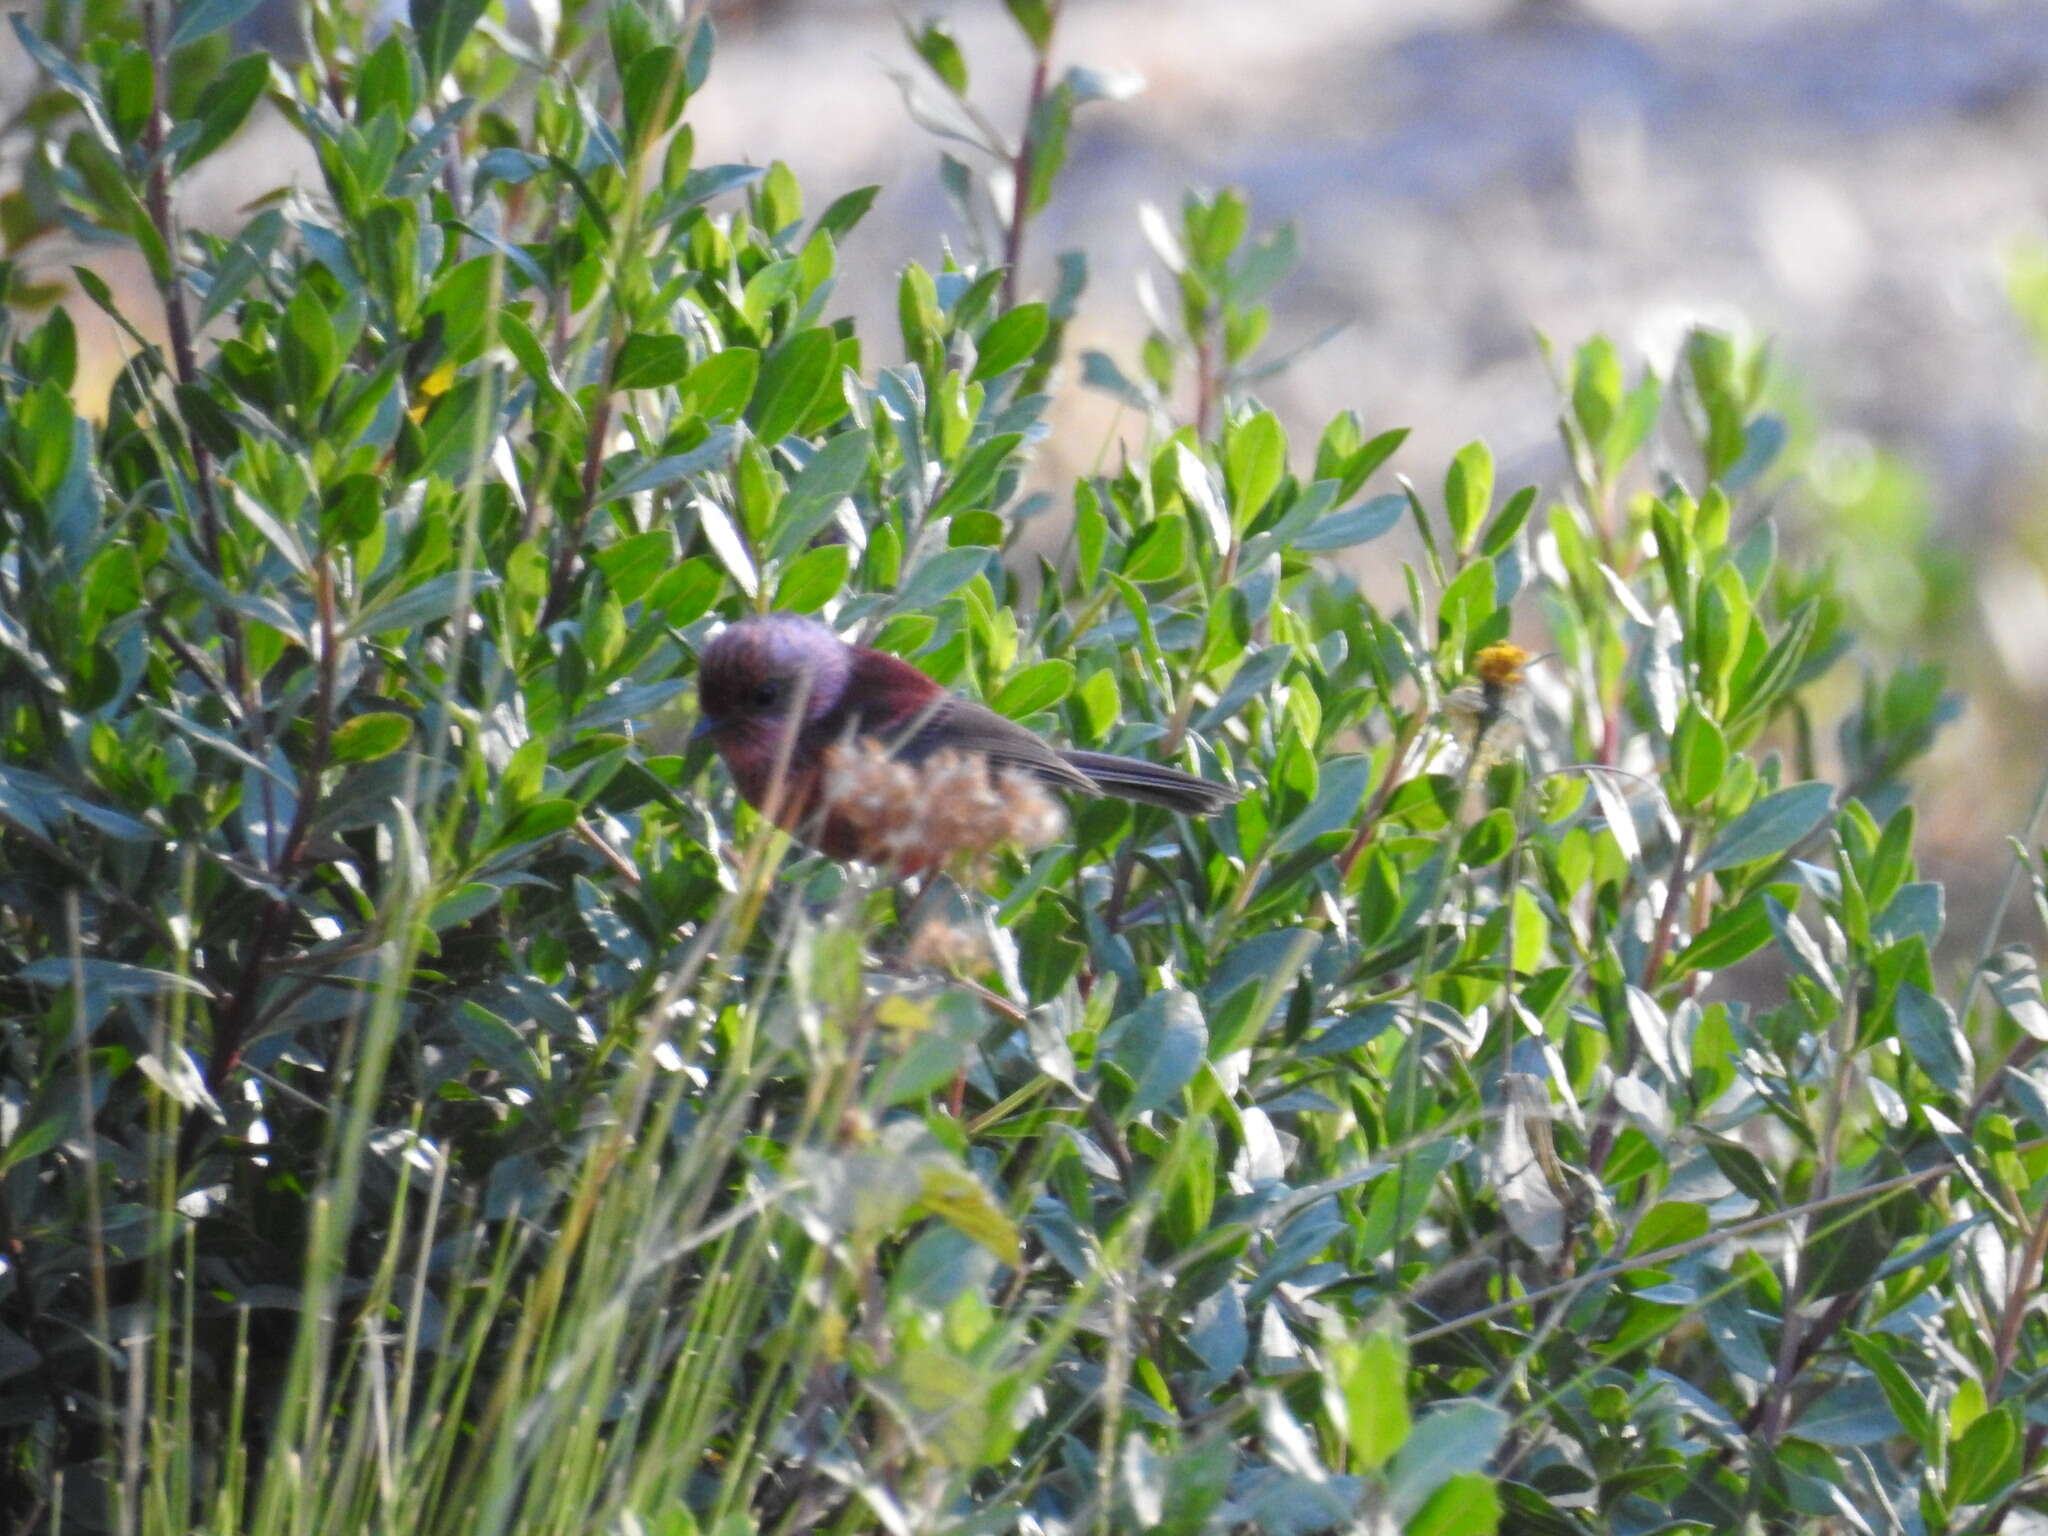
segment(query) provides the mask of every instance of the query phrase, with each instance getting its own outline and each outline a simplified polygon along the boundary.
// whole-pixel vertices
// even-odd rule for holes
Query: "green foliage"
[[[1404,440],[1340,414],[1310,443],[1258,402],[1268,304],[1294,249],[1227,190],[1144,220],[1173,288],[1133,375],[1096,353],[1076,371],[1144,411],[1149,439],[1057,498],[1024,494],[1084,268],[1064,259],[1052,299],[1020,298],[1015,264],[1080,102],[1112,93],[1084,70],[1053,77],[1058,5],[1009,5],[1039,77],[1020,142],[974,132],[1021,190],[970,257],[902,273],[894,351],[832,313],[834,280],[873,188],[812,214],[788,169],[695,164],[687,109],[714,52],[710,23],[570,5],[533,59],[479,38],[480,4],[427,0],[377,43],[341,7],[312,6],[313,64],[228,59],[225,0],[192,0],[136,37],[113,19],[77,54],[33,42],[55,92],[34,120],[58,155],[1,206],[13,246],[30,209],[142,246],[163,286],[172,344],[136,343],[100,421],[79,414],[72,318],[11,313],[0,374],[0,1252],[0,1397],[17,1527],[164,1531],[1722,1530],[1884,1519],[1899,1529],[1993,1529],[2038,1477],[2047,1087],[2028,1064],[2048,1025],[2033,959],[1991,941],[1959,992],[1941,955],[1943,892],[1919,870],[1903,776],[1951,706],[1931,669],[1871,674],[1827,759],[1807,692],[1852,646],[1831,578],[1786,566],[1749,496],[1781,447],[1761,356],[1701,334],[1676,379],[1636,378],[1596,339],[1564,371],[1568,490],[1505,489],[1480,442],[1435,476],[1368,493]],[[1112,800],[1076,805],[1066,842],[925,893],[912,913],[980,939],[922,969],[895,891],[790,848],[668,724],[720,622],[772,606],[811,611],[1064,740],[1183,763],[1245,793],[1200,823]],[[230,238],[179,233],[168,194],[267,94],[318,156],[326,196],[263,209]],[[1402,603],[1377,605],[1330,555],[1411,535]],[[975,121],[959,48],[932,26],[910,40],[955,105]],[[1021,533],[1050,499],[1072,518],[1061,559],[1026,570]],[[2046,917],[2048,855],[2019,850]]]

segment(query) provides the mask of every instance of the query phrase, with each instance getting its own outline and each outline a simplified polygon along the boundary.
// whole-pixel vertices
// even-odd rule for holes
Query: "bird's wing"
[[[896,748],[907,761],[917,762],[943,749],[987,758],[993,766],[1027,772],[1059,789],[1092,794],[1101,792],[1092,778],[1066,761],[1054,748],[1031,731],[979,704],[949,693],[935,698]]]

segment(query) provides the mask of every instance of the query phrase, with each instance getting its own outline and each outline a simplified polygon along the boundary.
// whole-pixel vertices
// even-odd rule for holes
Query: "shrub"
[[[833,280],[873,189],[812,214],[787,167],[696,165],[686,111],[714,51],[710,24],[572,4],[539,42],[479,31],[482,0],[420,0],[388,36],[316,4],[307,63],[228,54],[233,3],[105,7],[73,55],[18,22],[52,89],[22,127],[45,151],[6,206],[11,249],[58,225],[139,245],[168,317],[164,345],[79,271],[132,347],[99,422],[71,401],[79,344],[68,310],[11,314],[0,381],[0,993],[3,997],[0,1382],[18,1529],[559,1531],[1996,1528],[2039,1476],[2045,1083],[2027,1064],[2048,1027],[2031,959],[1995,936],[1953,986],[1901,776],[1950,707],[1932,671],[1874,672],[1827,755],[1808,686],[1851,654],[1848,611],[1826,576],[1783,561],[1754,497],[1778,450],[1761,355],[1702,333],[1663,380],[1593,340],[1564,364],[1568,485],[1503,495],[1477,442],[1436,481],[1373,493],[1404,438],[1339,414],[1311,443],[1257,401],[1267,298],[1293,251],[1231,192],[1192,195],[1151,229],[1177,303],[1129,370],[1098,354],[1077,370],[1151,424],[1141,449],[1058,495],[1024,492],[1086,266],[1068,255],[1053,299],[1026,298],[1015,262],[1097,76],[1041,69],[1021,139],[945,165],[949,188],[990,227],[972,259],[901,274],[901,360],[832,314]],[[1180,763],[1245,791],[1204,822],[1110,800],[1077,804],[1066,839],[916,896],[794,850],[664,727],[719,622],[771,607],[814,612],[1049,735]],[[176,185],[266,100],[317,155],[323,186],[273,198],[226,238],[179,231]],[[1355,549],[1411,539],[1393,607],[1361,591]],[[910,38],[941,97],[968,98],[959,50],[934,26]],[[1011,0],[1024,47],[1051,61],[1057,8]],[[1016,553],[1029,513],[1071,526],[1054,562]]]

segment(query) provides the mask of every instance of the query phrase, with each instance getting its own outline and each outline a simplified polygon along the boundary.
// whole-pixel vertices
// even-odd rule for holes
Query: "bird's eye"
[[[750,697],[750,701],[755,707],[763,709],[771,708],[781,701],[782,691],[780,683],[766,680],[755,687]]]

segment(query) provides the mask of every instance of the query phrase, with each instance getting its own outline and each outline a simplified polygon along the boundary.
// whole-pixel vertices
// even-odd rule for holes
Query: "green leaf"
[[[833,201],[819,218],[814,228],[823,232],[837,240],[854,228],[868,212],[881,189],[879,185],[869,185],[844,194]]]
[[[45,1152],[62,1138],[67,1128],[67,1118],[60,1114],[51,1113],[31,1124],[17,1127],[0,1151],[0,1174]]]
[[[796,259],[786,259],[768,263],[747,280],[742,294],[741,311],[750,326],[758,332],[767,329],[775,307],[795,291],[802,278],[802,271]]]
[[[1230,496],[1231,520],[1234,531],[1241,535],[1261,512],[1286,473],[1286,436],[1275,414],[1265,410],[1238,425],[1229,436],[1225,457],[1226,481]]]
[[[826,545],[805,552],[789,563],[778,583],[775,598],[776,609],[809,614],[821,608],[844,588],[852,564],[852,549],[844,543]]]
[[[1665,982],[1697,970],[1719,971],[1737,963],[1770,942],[1774,933],[1764,894],[1760,892],[1718,915],[1682,950],[1658,979]]]
[[[212,991],[199,979],[169,971],[103,959],[53,956],[28,963],[13,974],[16,980],[53,991],[65,992],[80,984],[114,996],[147,996],[173,992],[211,999]]]
[[[759,440],[772,445],[791,433],[807,417],[818,400],[835,381],[836,338],[828,328],[816,327],[792,335],[770,354],[761,371],[759,386],[753,397],[749,418]]]
[[[231,61],[205,92],[199,104],[196,134],[184,143],[176,158],[179,172],[189,170],[227,142],[242,127],[270,79],[270,58],[261,52],[247,54]]]
[[[1623,386],[1622,368],[1616,350],[1606,336],[1595,336],[1579,349],[1573,369],[1572,398],[1573,413],[1586,440],[1597,454],[1619,412]]]
[[[495,847],[504,848],[554,836],[573,824],[578,814],[578,804],[572,799],[558,797],[540,800],[526,806],[514,815],[499,834],[495,842]]]
[[[1131,582],[1151,582],[1178,579],[1185,573],[1187,561],[1187,520],[1176,513],[1163,515],[1141,532],[1127,553],[1122,566],[1122,575]]]
[[[1397,1512],[1419,1510],[1427,1499],[1455,1475],[1468,1474],[1488,1463],[1508,1427],[1508,1416],[1493,1404],[1462,1398],[1437,1405],[1416,1423],[1388,1473],[1390,1495]]]
[[[760,353],[750,348],[732,347],[714,354],[695,366],[684,379],[679,392],[681,406],[702,416],[709,422],[735,421],[740,417],[753,395],[760,371]]]
[[[1402,1527],[1403,1536],[1492,1536],[1499,1530],[1502,1510],[1498,1489],[1492,1479],[1480,1472],[1460,1472],[1449,1477]]]
[[[1458,862],[1466,868],[1477,869],[1495,862],[1505,856],[1515,844],[1515,819],[1512,811],[1503,806],[1497,807],[1472,825],[1461,840],[1458,856]]]
[[[1352,755],[1334,758],[1321,766],[1315,801],[1277,836],[1272,849],[1276,856],[1293,852],[1322,836],[1347,827],[1358,810],[1371,780],[1371,759],[1365,755]]]
[[[1333,513],[1317,522],[1292,542],[1291,548],[1300,552],[1320,552],[1359,545],[1378,539],[1397,525],[1407,508],[1406,497],[1390,493],[1375,497],[1359,505]]]
[[[278,345],[278,357],[287,390],[296,405],[311,413],[326,395],[341,364],[339,340],[323,299],[312,285],[301,286],[286,309]]]
[[[1076,669],[1064,659],[1048,659],[1022,669],[1006,680],[990,703],[995,712],[1014,718],[1021,718],[1058,704],[1073,689]]]
[[[638,601],[658,579],[675,566],[675,538],[668,528],[657,528],[621,540],[596,552],[592,561],[604,575],[606,585],[624,604]]]
[[[1346,1434],[1354,1462],[1365,1471],[1375,1471],[1400,1450],[1411,1429],[1407,1390],[1408,1354],[1404,1341],[1383,1332],[1373,1332],[1360,1339],[1342,1341],[1331,1350],[1331,1363],[1346,1410]]]
[[[1626,1250],[1629,1256],[1637,1256],[1689,1241],[1703,1235],[1710,1226],[1709,1212],[1703,1204],[1691,1201],[1665,1201],[1651,1208],[1637,1225]]]
[[[503,898],[501,887],[485,882],[468,882],[438,902],[428,914],[428,926],[437,932],[468,923],[492,908]]]
[[[1053,185],[1060,170],[1065,164],[1067,139],[1076,102],[1073,86],[1064,80],[1045,95],[1032,117],[1030,128],[1033,151],[1031,159],[1026,208],[1028,214],[1037,214],[1049,202]]]
[[[1537,492],[1535,486],[1525,486],[1514,494],[1488,526],[1479,546],[1479,552],[1489,558],[1499,556],[1513,543],[1533,508]]]
[[[684,453],[643,463],[603,489],[602,496],[605,501],[617,501],[659,489],[724,466],[739,445],[742,437],[734,428],[722,426],[715,429],[696,447]]]
[[[930,508],[929,517],[940,520],[990,499],[1003,468],[1023,440],[1020,433],[1000,433],[978,444],[947,478],[939,495]]]
[[[672,128],[683,112],[689,92],[685,59],[675,45],[659,45],[642,50],[624,67],[621,88],[621,103],[629,146],[643,146]]]
[[[934,1160],[922,1165],[918,1197],[921,1204],[965,1236],[992,1252],[1000,1262],[1015,1267],[1021,1262],[1021,1241],[1017,1228],[980,1179],[967,1169]]]
[[[2011,1404],[2002,1404],[1973,1421],[1951,1448],[1949,1475],[1942,1495],[1950,1509],[1988,1502],[2015,1481],[2022,1471],[2022,1436]]]
[[[415,44],[422,62],[430,89],[435,88],[452,65],[463,43],[487,7],[489,0],[410,0],[409,13]]]
[[[952,33],[941,21],[929,21],[912,35],[911,41],[918,54],[952,93],[957,96],[965,96],[969,80],[965,59]]]
[[[1200,1007],[1191,992],[1174,989],[1151,994],[1118,1028],[1113,1046],[1108,1047],[1111,1059],[1133,1082],[1132,1096],[1122,1111],[1125,1121],[1167,1105],[1193,1080],[1205,1057],[1209,1037]]]
[[[868,467],[871,441],[866,430],[856,429],[827,438],[798,473],[776,509],[771,538],[772,553],[784,558],[816,534],[831,518],[835,507],[858,488]]]
[[[1044,53],[1050,45],[1054,26],[1054,17],[1047,0],[1004,0],[1006,8],[1037,52]]]
[[[1926,1394],[1877,1337],[1850,1332],[1845,1336],[1857,1359],[1874,1377],[1899,1423],[1923,1450],[1931,1454],[1934,1450],[1934,1419]]]
[[[1030,360],[1040,348],[1049,327],[1048,313],[1045,304],[1030,301],[1002,314],[982,333],[977,346],[977,359],[969,382],[978,382],[996,377]]]
[[[1215,550],[1221,555],[1233,543],[1233,524],[1222,495],[1203,459],[1183,442],[1175,440],[1170,447],[1173,478],[1189,507],[1200,519]]]
[[[504,400],[502,378],[494,369],[486,374],[465,376],[431,408],[422,429],[422,467],[426,474],[457,484],[466,483],[488,453],[499,432],[498,412]]]
[[[994,552],[986,547],[968,546],[943,550],[921,563],[901,589],[891,607],[893,611],[913,611],[930,607],[965,585],[984,570]]]
[[[346,721],[334,732],[330,746],[330,757],[335,763],[368,762],[387,756],[403,747],[412,734],[412,722],[406,715],[389,711],[375,711],[356,716]]]
[[[634,332],[626,337],[614,362],[612,385],[620,391],[655,388],[679,382],[691,373],[690,347],[683,336]]]
[[[1672,755],[1677,782],[1678,798],[1685,806],[1696,808],[1709,804],[1720,790],[1728,759],[1727,744],[1718,725],[1688,700],[1673,738]]]
[[[1695,873],[1703,874],[1775,858],[1796,846],[1827,819],[1832,809],[1833,787],[1816,781],[1789,786],[1752,806],[1722,831],[1701,861]]]
[[[1895,999],[1893,1015],[1898,1037],[1921,1070],[1942,1091],[1954,1097],[1965,1093],[1975,1077],[1971,1050],[1949,1005],[1909,982],[1901,982]]]
[[[1494,482],[1494,466],[1490,452],[1483,442],[1475,441],[1458,450],[1446,474],[1445,503],[1455,548],[1462,555],[1470,552],[1477,531],[1491,506]]]
[[[180,8],[168,42],[169,49],[178,50],[221,30],[233,26],[254,10],[261,0],[187,0]]]
[[[448,618],[471,603],[476,593],[498,584],[496,577],[488,573],[451,572],[427,580],[356,616],[345,628],[344,635],[350,639],[411,629]]]

